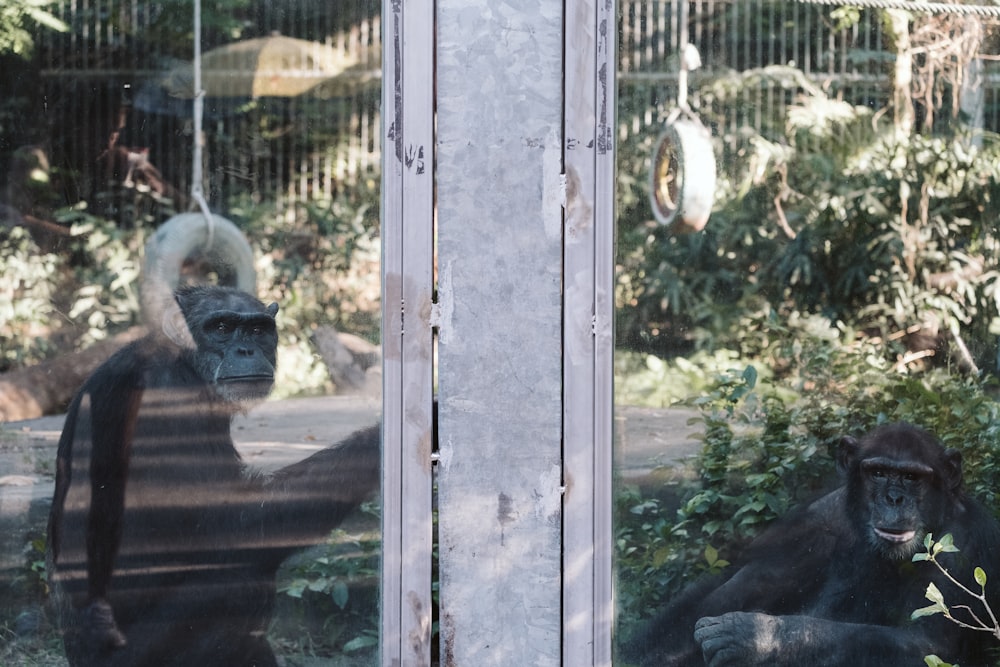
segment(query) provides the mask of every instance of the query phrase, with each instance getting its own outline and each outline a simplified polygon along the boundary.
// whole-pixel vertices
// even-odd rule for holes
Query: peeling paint
[[[565,197],[564,176],[562,172],[562,143],[555,131],[551,131],[545,142],[543,156],[543,191],[542,195],[543,215],[546,236],[551,240],[560,240],[562,235],[562,209],[564,205]]]
[[[534,509],[536,516],[548,519],[558,519],[561,513],[563,488],[562,481],[561,466],[553,464],[550,468],[539,476],[538,485],[534,495]]]
[[[437,296],[438,302],[438,311],[436,324],[438,332],[438,340],[445,345],[451,342],[452,330],[452,320],[454,313],[453,266],[455,260],[448,260],[439,271]]]

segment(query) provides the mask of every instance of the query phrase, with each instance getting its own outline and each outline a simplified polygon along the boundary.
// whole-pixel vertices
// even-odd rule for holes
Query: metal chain
[[[918,2],[911,0],[796,0],[803,4],[831,5],[881,9],[897,9],[910,11],[918,13],[943,14],[952,14],[996,18],[1000,18],[1000,7],[963,4],[955,4],[936,2]]]

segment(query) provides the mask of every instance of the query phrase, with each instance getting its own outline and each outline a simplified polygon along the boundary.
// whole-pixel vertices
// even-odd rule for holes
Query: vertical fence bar
[[[433,65],[434,13],[432,0],[409,0],[404,7],[402,0],[386,0],[383,4],[383,133],[382,235],[383,239],[383,468],[382,667],[430,665],[431,626],[431,552],[432,530],[431,482],[432,380],[431,308],[433,252]]]
[[[566,5],[564,38],[565,42],[564,168],[566,188],[564,221],[563,400],[563,476],[566,489],[563,504],[563,665],[611,666],[612,590],[611,526],[612,422],[612,359],[614,181],[615,38],[616,10],[614,0],[580,0]],[[647,21],[655,21],[651,3]]]
[[[594,593],[595,589],[594,530],[595,495],[593,394],[594,388],[594,213],[597,89],[596,34],[596,0],[578,0],[566,4],[565,27],[565,89],[563,166],[566,184],[563,235],[564,294],[563,327],[563,475],[565,487],[563,529],[563,664],[585,666],[600,664],[594,651],[595,625]],[[646,25],[644,37],[645,67],[651,60],[652,1],[643,2]]]

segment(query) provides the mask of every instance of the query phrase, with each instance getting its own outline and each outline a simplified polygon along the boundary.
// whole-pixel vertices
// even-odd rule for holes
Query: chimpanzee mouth
[[[904,530],[886,529],[874,527],[874,532],[881,538],[889,542],[900,544],[911,541],[915,537],[916,532],[912,530]]]
[[[230,376],[222,378],[218,378],[217,383],[222,384],[247,383],[272,383],[274,379],[271,375],[243,375],[239,376]]]

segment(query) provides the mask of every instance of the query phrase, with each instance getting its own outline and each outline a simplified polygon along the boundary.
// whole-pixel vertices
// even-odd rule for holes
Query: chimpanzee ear
[[[173,343],[182,348],[192,350],[196,349],[196,345],[189,329],[186,319],[179,303],[175,300],[167,305],[162,316],[162,321],[161,325],[164,333]]]
[[[852,463],[857,456],[860,446],[859,442],[853,437],[849,436],[843,436],[839,443],[836,454],[836,461],[838,473],[846,477]]]
[[[962,466],[962,454],[957,449],[949,448],[944,451],[942,458],[943,465],[940,471],[940,475],[945,486],[953,491],[958,489],[961,484],[963,475]]]
[[[275,317],[279,309],[277,302],[273,302],[266,307],[266,312],[273,318]]]

